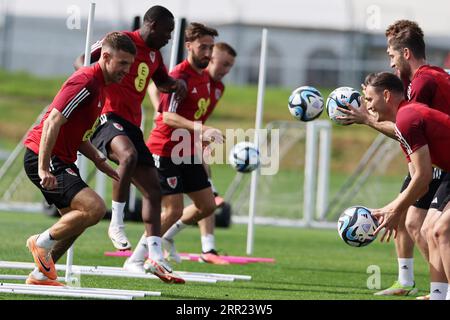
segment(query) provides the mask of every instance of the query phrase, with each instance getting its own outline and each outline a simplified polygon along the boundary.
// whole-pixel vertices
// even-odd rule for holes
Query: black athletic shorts
[[[153,155],[156,168],[157,168],[159,176],[162,193],[162,195],[167,195],[183,193],[189,193],[201,190],[206,188],[211,187],[205,168],[198,160],[196,162],[193,156],[187,159],[187,163],[174,164],[170,157],[162,157],[155,155]]]
[[[92,144],[108,158],[108,151],[111,140],[116,136],[123,135],[127,136],[132,142],[137,152],[138,158],[137,163],[147,165],[154,167],[154,162],[151,154],[144,141],[142,130],[138,127],[113,113],[108,113],[100,116],[100,125],[96,130],[92,136],[91,139]]]
[[[446,173],[439,169],[433,167],[433,178],[429,185],[429,188],[426,194],[416,201],[413,206],[417,208],[424,209],[429,209],[433,199],[440,185],[443,180]],[[412,179],[409,173],[405,178],[404,182],[401,188],[400,192],[402,192],[406,189]]]
[[[447,204],[450,200],[450,173],[445,173],[444,176],[443,180],[440,185],[435,194],[431,203],[430,208],[437,209],[440,211],[443,211]]]
[[[70,207],[71,202],[77,193],[88,186],[81,178],[77,167],[74,163],[70,164],[65,163],[55,156],[51,157],[50,168],[50,172],[57,178],[57,188],[53,190],[49,190],[43,189],[40,183],[41,180],[38,174],[38,155],[31,150],[27,148],[24,157],[24,168],[27,175],[32,182],[34,184],[38,187],[44,196],[48,204],[54,204],[59,209]]]

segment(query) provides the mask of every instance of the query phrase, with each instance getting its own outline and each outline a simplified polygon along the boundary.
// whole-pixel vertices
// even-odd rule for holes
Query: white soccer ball
[[[304,121],[310,121],[318,118],[321,114],[324,108],[324,100],[321,94],[318,90],[313,87],[309,86],[303,86],[294,90],[289,97],[288,102],[288,108],[290,112],[297,120]]]
[[[345,116],[345,114],[337,110],[337,107],[340,107],[344,109],[348,109],[345,103],[348,103],[355,108],[359,108],[361,105],[361,94],[356,90],[350,87],[339,87],[330,93],[327,99],[326,104],[327,113],[331,120],[338,124],[343,124],[341,120],[336,119],[336,117]]]
[[[366,246],[377,238],[373,234],[379,225],[378,220],[374,218],[368,208],[361,206],[354,206],[345,210],[341,215],[338,221],[338,231],[339,235],[344,242],[351,246],[357,247]]]
[[[229,155],[229,161],[233,168],[239,172],[245,173],[250,172],[258,168],[260,164],[259,152],[255,145],[249,142],[240,142],[234,145]]]

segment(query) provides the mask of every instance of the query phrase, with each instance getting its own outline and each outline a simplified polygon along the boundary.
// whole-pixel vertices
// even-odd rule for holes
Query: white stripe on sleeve
[[[395,134],[400,143],[404,146],[407,152],[408,156],[412,154],[412,149],[411,147],[403,136],[401,132],[400,131],[396,125],[395,128]]]
[[[73,111],[79,104],[81,102],[88,96],[90,95],[90,92],[85,88],[83,88],[66,106],[63,110],[62,113],[65,118],[69,118],[70,115]]]

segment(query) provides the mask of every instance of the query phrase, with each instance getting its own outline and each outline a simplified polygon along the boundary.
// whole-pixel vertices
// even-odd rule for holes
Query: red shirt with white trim
[[[137,51],[134,62],[131,67],[129,72],[120,83],[116,83],[109,85],[106,89],[106,99],[102,114],[112,112],[138,127],[140,127],[142,119],[142,113],[141,106],[146,94],[148,85],[151,78],[164,80],[168,77],[167,70],[164,64],[162,56],[159,50],[149,48],[140,35],[138,30],[133,32],[125,31],[121,31],[130,37],[136,45]],[[100,56],[102,39],[91,46],[91,59],[94,61],[98,60]]]
[[[403,101],[400,105],[396,118],[396,128],[395,126],[396,135],[407,158],[410,162],[410,155],[427,144],[430,152],[432,164],[448,172],[450,171],[450,116],[444,113],[428,107],[421,103]]]
[[[105,83],[102,70],[97,62],[96,64],[90,67],[83,67],[78,70],[68,78],[50,105],[40,123],[29,132],[24,142],[26,147],[39,154],[39,147],[41,139],[43,124],[52,110],[56,108],[68,121],[61,126],[56,142],[51,154],[56,156],[66,163],[74,163],[77,158],[77,152],[81,143],[89,139],[95,128],[105,100],[103,92],[105,87]]]
[[[197,121],[203,124],[213,110],[215,106],[212,101],[211,93],[215,93],[216,88],[212,86],[211,80],[208,71],[204,70],[199,74],[193,69],[186,59],[173,69],[169,74],[174,78],[181,79],[185,81],[187,85],[187,95],[185,99],[179,103],[176,102],[172,94],[161,93],[159,109],[160,113],[155,122],[156,124],[147,141],[147,145],[151,153],[165,157],[170,157],[173,149],[177,144],[185,142],[192,147],[182,150],[176,156],[189,156],[195,154],[194,141],[194,133],[190,131],[187,137],[191,141],[184,141],[183,137],[178,137],[174,135],[174,141],[171,140],[175,128],[166,125],[163,120],[162,112],[174,112],[187,119],[193,121]]]
[[[404,81],[405,91],[405,96],[409,101],[422,103],[432,108],[443,112],[450,115],[450,75],[444,70],[436,66],[428,65],[422,65],[415,73],[411,81]]]

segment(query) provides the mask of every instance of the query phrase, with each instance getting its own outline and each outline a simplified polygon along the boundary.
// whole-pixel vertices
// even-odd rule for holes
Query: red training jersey
[[[105,83],[102,70],[97,62],[94,66],[81,68],[69,77],[63,85],[46,112],[40,123],[29,132],[24,142],[25,146],[37,154],[39,154],[39,147],[41,139],[43,124],[52,110],[56,109],[68,120],[65,124],[61,126],[56,142],[51,154],[56,156],[66,163],[74,163],[77,158],[77,152],[81,143],[87,140],[94,131],[104,103],[104,93]]]
[[[142,117],[141,105],[146,95],[147,88],[151,78],[163,81],[167,79],[168,75],[160,51],[148,47],[140,35],[138,30],[133,32],[121,31],[130,37],[136,45],[137,51],[134,62],[131,67],[129,72],[120,83],[116,83],[109,85],[106,89],[106,99],[102,114],[112,112],[140,128]],[[98,60],[100,56],[102,39],[93,45],[91,49],[91,57],[93,61]]]
[[[450,144],[450,116],[442,112],[426,107],[426,105],[419,103],[414,103],[403,101],[400,105],[396,118],[396,125],[395,129],[397,138],[400,142],[401,146],[409,161],[409,156],[424,145],[428,145],[430,153],[432,164],[448,172],[450,171],[450,151],[448,147]]]
[[[436,66],[426,65],[422,65],[415,73],[411,81],[404,81],[405,89],[405,96],[409,101],[423,103],[430,107],[450,115],[450,75],[446,73],[443,69]]]
[[[199,74],[192,68],[186,59],[171,70],[170,75],[175,78],[184,80],[187,85],[187,95],[184,100],[179,103],[176,102],[172,94],[161,93],[159,109],[160,113],[155,122],[155,127],[152,131],[147,142],[148,147],[153,154],[165,157],[170,157],[174,146],[183,142],[180,138],[174,137],[175,141],[171,140],[175,128],[166,125],[163,121],[163,112],[174,112],[187,119],[193,121],[197,121],[203,124],[213,110],[223,91],[223,85],[213,86],[209,75],[206,70]],[[179,156],[189,156],[195,154],[194,141],[194,133],[190,131],[190,143],[191,147],[188,154],[176,154]],[[214,97],[210,97],[212,93]],[[217,92],[217,99],[215,96]]]

